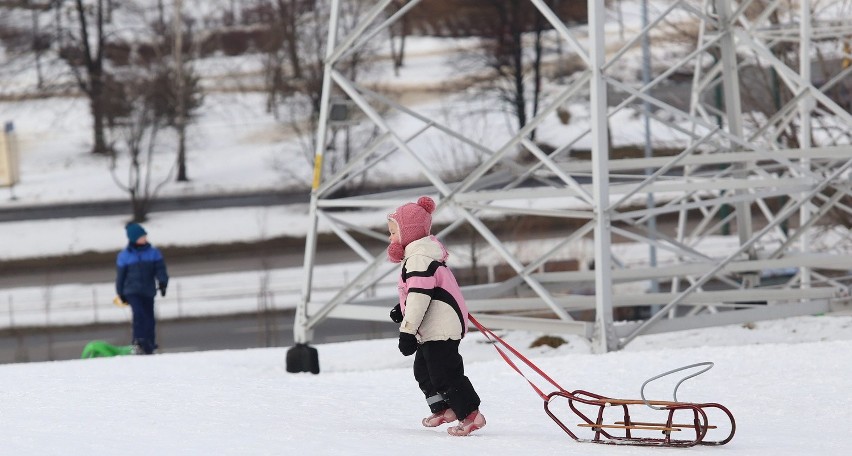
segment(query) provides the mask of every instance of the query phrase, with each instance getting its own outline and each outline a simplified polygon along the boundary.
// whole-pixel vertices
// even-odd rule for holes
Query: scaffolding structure
[[[538,111],[521,129],[496,145],[472,137],[438,116],[420,111],[348,77],[338,67],[350,52],[369,43],[421,2],[414,0],[387,14],[391,0],[379,0],[353,30],[339,38],[340,0],[331,1],[327,54],[305,256],[303,293],[294,328],[296,343],[304,347],[312,341],[313,329],[327,318],[350,318],[385,321],[393,300],[371,294],[378,283],[395,277],[396,268],[375,245],[387,246],[383,215],[421,195],[432,195],[438,203],[439,238],[450,237],[461,228],[474,232],[514,273],[505,279],[463,288],[468,307],[486,327],[581,335],[591,341],[596,352],[618,350],[640,335],[817,313],[849,305],[852,246],[848,226],[835,220],[850,220],[852,192],[852,118],[842,96],[850,85],[849,44],[852,22],[840,19],[847,2],[820,2],[820,11],[811,11],[811,0],[800,0],[796,9],[785,1],[682,0],[662,3],[665,9],[650,11],[644,1],[642,28],[622,28],[614,39],[603,0],[588,0],[587,24],[568,27],[543,0],[528,0],[548,20],[552,38],[578,69],[542,96]],[[333,173],[323,168],[334,102],[342,98],[380,133],[370,144]],[[314,293],[318,230],[321,223],[358,255],[364,266],[330,295]],[[338,190],[393,157],[399,155],[425,179],[422,187],[340,198]],[[549,247],[529,258],[494,229],[505,218],[529,217],[571,227],[551,237]],[[612,124],[623,116],[643,116],[647,124],[677,134],[664,151],[648,142],[644,156],[619,156],[612,144],[620,133]],[[452,177],[417,139],[427,134],[443,135],[482,158],[460,177]],[[588,124],[546,149],[530,135],[545,128],[559,110],[579,101],[588,107]],[[580,241],[592,246],[593,263],[573,270],[547,271],[546,264]],[[672,29],[692,31],[691,40],[677,39],[683,51],[661,63],[654,43],[674,40]],[[646,258],[621,258],[614,247],[628,243],[644,246]],[[365,211],[378,213],[375,228],[367,229],[346,217]],[[671,101],[675,77],[689,100]],[[635,68],[641,51],[644,78],[637,78],[623,68]],[[639,309],[629,321],[614,321],[626,309]],[[400,127],[399,117],[416,122],[420,128]],[[768,86],[768,96],[757,95]]]

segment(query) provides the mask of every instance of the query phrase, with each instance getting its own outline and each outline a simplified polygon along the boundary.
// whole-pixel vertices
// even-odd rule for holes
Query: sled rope
[[[468,316],[469,321],[492,342],[494,347],[505,361],[528,382],[538,395],[544,400],[548,401],[548,395],[542,392],[542,390],[533,383],[497,344],[501,344],[521,361],[560,391],[565,391],[562,387],[553,380],[537,366],[524,356],[508,343],[478,322],[470,313]]]
[[[644,389],[647,384],[662,377],[684,370],[700,366],[708,366],[697,372],[682,378],[675,386],[673,392],[673,397],[675,402],[678,402],[676,394],[679,387],[683,382],[707,371],[713,367],[715,363],[709,362],[700,362],[671,370],[655,376],[645,381],[641,386],[640,393],[642,399],[646,406],[658,410],[665,410],[667,407],[656,406],[652,405],[645,397],[644,393]]]

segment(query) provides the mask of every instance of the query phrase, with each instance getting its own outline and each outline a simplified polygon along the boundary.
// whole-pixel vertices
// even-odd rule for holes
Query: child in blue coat
[[[129,244],[117,254],[116,291],[122,302],[129,304],[133,315],[132,334],[133,354],[152,354],[157,347],[155,333],[154,300],[158,289],[161,296],[165,296],[169,278],[163,256],[160,251],[148,242],[147,233],[142,226],[136,223],[128,223],[125,228]]]

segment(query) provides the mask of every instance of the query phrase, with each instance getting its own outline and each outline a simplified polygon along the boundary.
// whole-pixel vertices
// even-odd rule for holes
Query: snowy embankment
[[[516,455],[521,454],[648,455],[675,452],[761,456],[848,455],[848,424],[852,419],[852,316],[821,316],[641,337],[623,351],[594,356],[584,341],[572,337],[561,348],[527,348],[534,335],[521,332],[500,333],[566,389],[583,389],[618,398],[638,398],[642,381],[664,371],[700,361],[714,361],[715,368],[682,384],[677,394],[680,401],[717,401],[730,409],[738,422],[734,440],[722,447],[697,447],[687,450],[605,446],[574,442],[543,413],[541,400],[521,377],[507,366],[477,332],[462,343],[468,373],[483,399],[482,410],[489,422],[485,428],[468,438],[449,437],[444,429],[423,429],[418,422],[427,410],[410,372],[411,359],[399,355],[393,339],[319,345],[321,375],[286,373],[284,348],[156,355],[0,366],[0,423],[5,437],[0,441],[1,454],[124,455],[224,455],[299,454],[322,455]],[[669,399],[674,381],[645,389],[651,399]],[[531,375],[539,387],[547,384]]]

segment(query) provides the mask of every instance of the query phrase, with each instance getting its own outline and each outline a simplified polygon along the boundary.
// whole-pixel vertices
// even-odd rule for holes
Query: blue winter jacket
[[[166,287],[169,279],[163,257],[160,251],[150,244],[139,245],[131,244],[117,254],[116,292],[119,296],[133,295],[140,295],[151,298],[155,297],[157,290],[157,281],[160,287]]]

